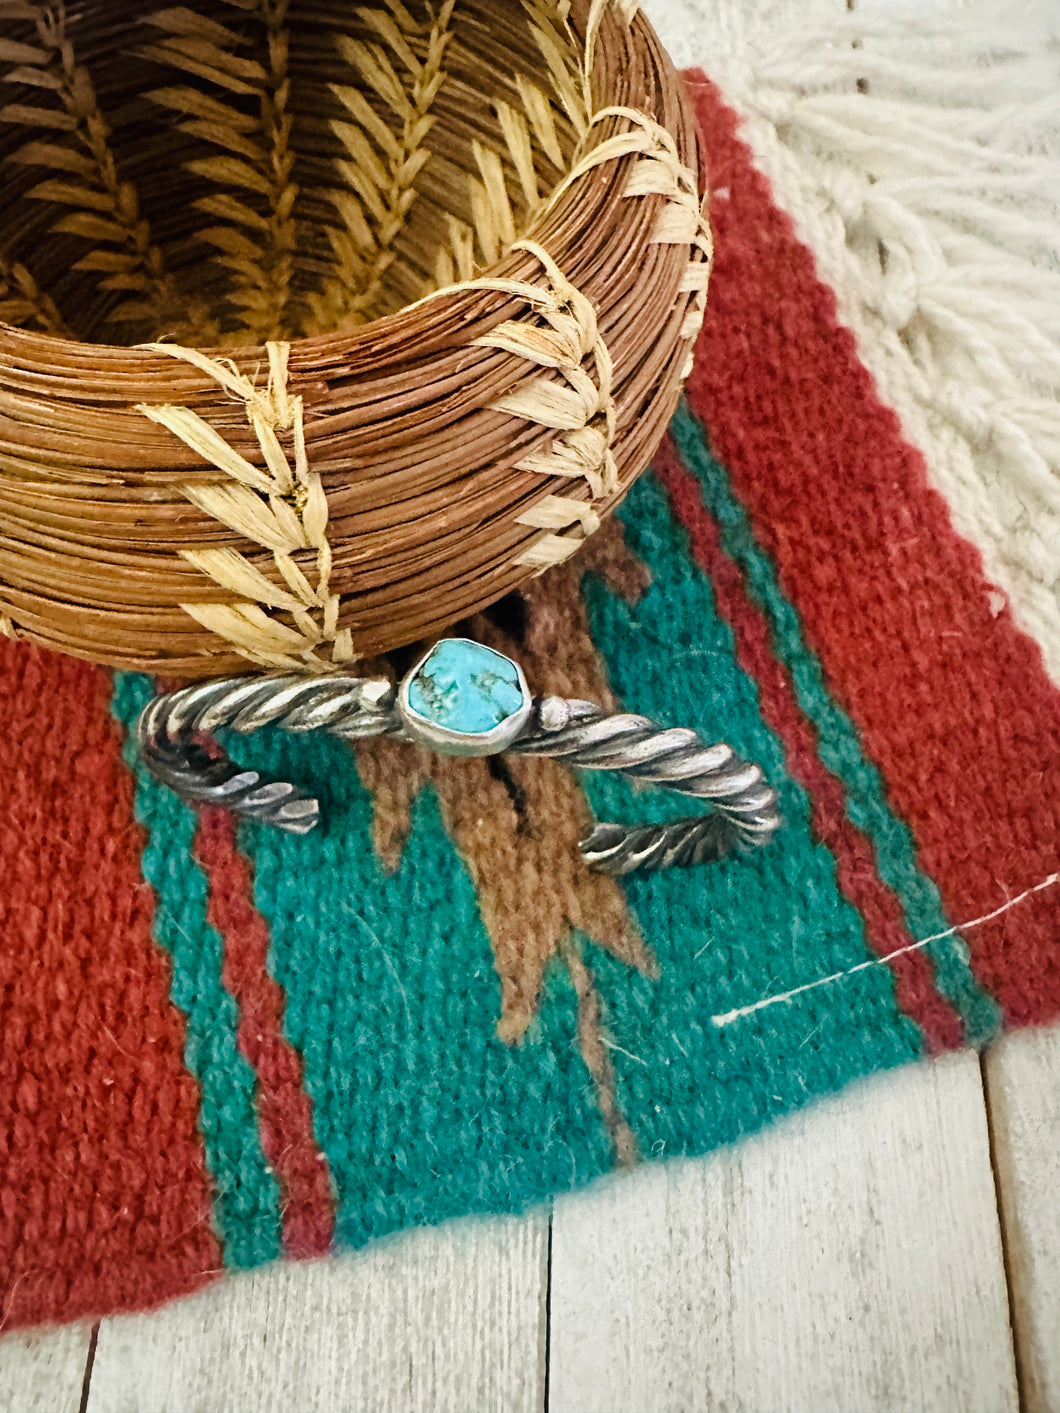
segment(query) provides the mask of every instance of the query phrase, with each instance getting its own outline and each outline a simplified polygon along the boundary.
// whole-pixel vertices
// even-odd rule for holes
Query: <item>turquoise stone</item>
[[[491,732],[524,706],[524,693],[515,664],[492,649],[465,639],[445,639],[438,643],[409,681],[407,700],[414,713],[432,724],[462,735],[472,736]]]

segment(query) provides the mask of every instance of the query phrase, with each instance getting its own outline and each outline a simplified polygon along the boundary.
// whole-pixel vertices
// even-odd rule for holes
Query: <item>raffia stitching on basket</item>
[[[695,344],[704,322],[714,249],[711,227],[698,188],[696,174],[682,162],[672,135],[644,113],[623,106],[601,110],[597,117],[611,114],[624,117],[641,127],[649,141],[628,178],[624,195],[634,197],[656,194],[666,196],[668,204],[661,213],[652,236],[652,243],[692,246],[692,255],[679,289],[679,296],[692,295],[680,335],[689,341],[690,346],[681,376],[686,379],[692,370]]]
[[[662,195],[668,200],[661,212],[651,240],[659,243],[694,244],[700,232],[702,209],[695,173],[683,163],[672,135],[646,113],[627,106],[608,106],[594,113],[591,120],[593,126],[610,117],[625,118],[635,126],[631,131],[614,135],[587,149],[550,195],[548,205],[553,206],[575,182],[600,165],[638,154],[643,158],[634,167],[628,179],[624,194],[628,196]]]
[[[570,0],[521,0],[530,21],[530,29],[546,66],[553,91],[579,136],[583,136],[589,127],[590,105],[586,97],[583,66],[578,60],[578,45],[569,21]]]
[[[520,461],[517,468],[552,476],[585,477],[594,501],[613,494],[619,481],[612,446],[617,430],[612,359],[598,331],[596,309],[564,276],[541,245],[518,237],[500,157],[474,144],[482,182],[471,181],[476,232],[451,219],[453,257],[443,256],[437,268],[440,276],[460,272],[462,282],[444,288],[511,288],[511,283],[475,280],[475,236],[487,264],[513,249],[530,249],[545,265],[553,285],[553,305],[531,297],[530,304],[551,329],[511,321],[475,343],[481,346],[501,347],[565,374],[568,387],[544,376],[490,406],[560,430],[548,448]],[[546,199],[541,199],[534,170],[528,118],[506,104],[495,105],[533,224],[581,177],[604,163],[637,156],[622,193],[628,197],[665,197],[650,242],[689,246],[692,253],[677,296],[691,297],[680,335],[690,343],[681,376],[691,373],[695,342],[703,324],[713,252],[712,240],[695,173],[682,161],[674,137],[650,116],[630,107],[610,106],[592,113],[591,77],[595,40],[612,0],[595,0],[590,12],[580,100],[575,97],[570,56],[576,45],[567,21],[568,6],[549,14],[540,0],[523,0],[550,73],[553,88],[587,145],[594,126],[612,116],[632,122],[632,131],[611,136],[582,154]],[[592,505],[570,497],[549,495],[516,521],[548,532],[514,561],[540,571],[571,556],[601,523]],[[638,0],[613,0],[620,18],[629,25],[639,10]],[[581,363],[591,351],[595,358],[599,385],[594,385]],[[557,142],[552,106],[544,98],[545,126]]]
[[[214,360],[195,350],[164,344],[145,345],[152,351],[190,362],[243,402],[266,464],[263,469],[250,463],[190,408],[141,404],[137,409],[152,421],[166,428],[229,478],[224,485],[181,484],[180,492],[201,510],[239,534],[271,551],[286,589],[274,584],[244,556],[231,548],[181,551],[182,557],[221,586],[241,596],[233,605],[182,603],[184,611],[233,647],[238,653],[259,666],[319,674],[353,659],[350,631],[338,629],[339,597],[330,590],[332,557],[327,535],[328,505],[320,476],[309,468],[304,436],[303,401],[288,390],[289,343],[269,342],[269,381],[263,392],[233,364]],[[304,549],[316,551],[315,589],[293,556]],[[282,432],[290,433],[294,464],[277,436]],[[289,615],[291,624],[276,618],[277,611]],[[330,647],[330,658],[319,656],[319,651]]]
[[[344,85],[331,85],[331,90],[349,113],[349,119],[331,123],[349,158],[336,163],[346,186],[327,194],[344,224],[328,233],[339,267],[326,281],[323,291],[310,298],[316,328],[330,329],[371,316],[396,253],[395,248],[418,194],[414,183],[432,156],[424,142],[435,121],[430,112],[446,79],[444,64],[455,0],[443,0],[428,29],[418,23],[398,0],[386,0],[388,10],[360,10],[360,18],[375,30],[381,43],[369,43],[341,35],[337,42],[341,54],[366,84],[399,119],[401,132],[395,134],[377,114],[361,90]],[[426,47],[422,61],[414,50],[418,42]]]
[[[166,270],[162,254],[141,211],[135,186],[121,177],[110,145],[111,129],[100,109],[90,74],[78,60],[66,30],[66,12],[62,0],[52,5],[16,4],[5,7],[5,17],[30,20],[36,28],[36,44],[2,41],[0,56],[16,65],[4,75],[4,82],[28,85],[42,94],[54,94],[54,107],[10,103],[0,109],[0,120],[53,132],[54,140],[32,140],[13,155],[14,162],[58,172],[30,189],[28,196],[71,208],[51,229],[92,241],[95,248],[75,263],[74,268],[98,273],[100,289],[128,294],[109,314],[110,321],[148,322],[158,328],[185,328],[189,301],[182,299]],[[207,322],[207,338],[214,331]]]
[[[591,81],[595,44],[605,16],[611,8],[629,25],[639,11],[639,0],[595,0],[590,12],[580,95],[576,94],[576,41],[567,21],[569,6],[548,7],[543,0],[522,0],[533,21],[531,29],[546,61],[554,93],[581,135],[581,152],[545,198],[541,196],[535,169],[531,132],[560,166],[563,162],[553,105],[539,88],[522,79],[519,83],[524,112],[502,102],[493,104],[527,205],[522,229],[516,221],[500,156],[476,142],[473,148],[481,179],[469,177],[474,228],[450,216],[451,248],[438,256],[435,280],[440,287],[473,280],[479,268],[497,263],[575,183],[599,165],[638,155],[623,194],[638,197],[657,195],[667,198],[651,238],[652,242],[690,246],[693,252],[678,297],[693,295],[681,333],[693,346],[703,324],[713,252],[712,239],[695,173],[683,162],[672,134],[639,109],[616,105],[593,111]],[[591,146],[592,128],[608,117],[626,118],[634,127]],[[682,376],[691,372],[693,351],[690,347]]]
[[[692,255],[678,292],[680,298],[693,295],[680,334],[691,343],[682,371],[682,378],[691,373],[695,343],[704,321],[713,255],[712,231],[699,193],[696,174],[682,162],[673,136],[646,113],[626,106],[609,106],[592,115],[591,126],[609,117],[624,118],[634,125],[631,131],[614,135],[583,154],[549,199],[549,207],[576,181],[599,165],[634,155],[639,157],[628,176],[623,194],[627,197],[665,196],[666,200],[651,237],[651,243],[691,246]]]
[[[523,198],[532,219],[544,204],[535,165],[533,140],[535,136],[549,158],[558,169],[564,166],[563,152],[552,106],[541,89],[519,74],[517,82],[523,106],[521,110],[500,100],[495,101],[493,106],[521,187]]]
[[[492,104],[517,178],[525,208],[517,218],[501,156],[475,140],[472,149],[479,175],[467,177],[473,226],[450,214],[447,219],[450,233],[449,247],[440,249],[435,261],[434,288],[438,288],[473,279],[478,271],[498,262],[519,236],[531,227],[545,207],[547,198],[542,194],[535,165],[534,138],[559,172],[568,170],[556,109],[543,90],[521,74],[515,78],[522,108],[498,99]]]
[[[450,294],[458,290],[495,290],[525,299],[534,317],[529,320],[508,320],[472,342],[474,346],[504,350],[562,375],[560,381],[546,374],[534,378],[489,404],[491,408],[558,431],[548,447],[517,462],[517,469],[549,476],[586,480],[593,501],[611,497],[618,488],[618,468],[611,448],[617,429],[617,413],[613,393],[614,372],[610,353],[599,331],[597,314],[592,302],[567,279],[544,247],[527,240],[514,245],[533,254],[544,267],[550,283],[545,288],[525,282],[484,278],[466,282],[435,294]],[[516,523],[548,532],[517,557],[516,562],[540,571],[571,556],[601,522],[590,502],[551,494],[518,517]],[[596,378],[585,366],[591,358]]]
[[[565,116],[575,142],[589,130],[589,107],[584,75],[578,59],[577,41],[569,22],[570,0],[520,0],[548,76],[554,101],[534,82],[521,73],[514,78],[522,108],[498,99],[492,104],[522,194],[525,211],[518,214],[514,210],[501,154],[475,140],[472,149],[479,175],[467,174],[472,225],[449,214],[449,246],[439,251],[435,261],[434,288],[474,279],[477,272],[497,263],[536,220],[547,205],[539,186],[534,157],[534,138],[560,173],[568,168],[556,105]]]
[[[697,269],[680,293],[701,292],[703,299],[696,302],[701,327],[711,254],[709,229],[703,215],[695,174],[682,162],[672,136],[648,115],[633,108],[612,106],[594,112],[591,78],[598,32],[610,8],[628,26],[639,12],[639,0],[594,0],[589,17],[583,63],[577,61],[578,45],[568,20],[570,4],[550,5],[543,0],[521,0],[531,19],[531,29],[547,67],[554,96],[571,121],[583,151],[572,163],[565,162],[553,104],[539,87],[520,76],[517,81],[524,110],[498,100],[493,107],[525,200],[525,220],[516,220],[500,154],[476,142],[472,146],[480,177],[468,176],[473,226],[449,216],[450,248],[439,253],[435,271],[436,288],[473,279],[480,269],[498,263],[575,182],[598,165],[640,152],[647,163],[658,161],[660,170],[640,172],[641,191],[633,178],[626,195],[663,195],[668,199],[653,240],[697,247],[692,263]],[[542,197],[534,163],[533,137],[565,175]],[[590,146],[592,127],[608,116],[624,116],[639,126],[641,133],[622,134]],[[699,270],[705,259],[707,271]]]
[[[166,37],[141,49],[141,55],[209,82],[221,97],[190,86],[164,87],[147,94],[153,101],[182,115],[178,128],[220,149],[219,154],[188,161],[188,171],[217,183],[217,191],[195,201],[197,208],[223,222],[199,232],[199,238],[221,251],[218,261],[232,272],[234,282],[226,297],[240,312],[242,329],[254,343],[287,329],[297,236],[294,211],[299,189],[294,177],[287,18],[290,0],[220,0],[239,15],[254,17],[263,28],[268,57],[267,65],[238,54],[244,35],[185,7],[170,7],[145,18]],[[231,101],[234,96],[253,96],[258,102],[258,115],[246,115]],[[197,331],[198,342],[215,342]]]
[[[495,176],[506,205],[492,201],[479,216],[479,241],[492,262],[505,250],[528,249],[546,266],[553,288],[544,302],[538,289],[528,301],[550,328],[512,320],[474,342],[481,346],[503,348],[563,373],[568,386],[542,376],[490,406],[560,430],[548,448],[523,459],[516,468],[551,476],[585,477],[594,502],[615,492],[619,479],[612,448],[617,429],[613,361],[599,332],[594,306],[563,275],[547,252],[534,241],[517,240],[498,158]],[[530,177],[523,174],[527,156],[517,150],[530,139],[514,113],[502,122],[534,218],[547,210],[571,184],[599,165],[636,155],[622,194],[628,197],[665,197],[650,242],[689,246],[692,254],[677,297],[692,296],[680,334],[690,344],[681,377],[691,373],[695,342],[704,319],[713,248],[695,173],[682,162],[673,136],[642,111],[614,105],[600,110],[589,119],[587,132],[608,117],[625,118],[633,124],[631,131],[614,135],[583,154],[547,200],[530,205]],[[516,521],[548,532],[514,561],[541,571],[570,557],[600,525],[592,505],[569,497],[549,495]],[[467,279],[453,288],[513,288],[512,282]],[[592,353],[599,381],[595,385],[581,364]],[[465,241],[463,269],[473,264],[473,252]],[[594,11],[598,25],[606,7]],[[629,4],[630,20],[638,7]]]
[[[455,264],[438,263],[439,284],[451,282],[455,272],[465,279],[472,277],[469,234],[477,237],[481,266],[493,265],[552,203],[540,193],[534,162],[532,134],[558,169],[567,169],[553,104],[539,87],[521,75],[516,78],[523,111],[499,100],[493,104],[524,198],[527,218],[521,230],[511,203],[501,155],[477,142],[472,145],[480,177],[469,176],[473,231],[461,222],[450,223]],[[578,140],[585,141],[593,122],[592,73],[598,34],[607,11],[613,8],[628,26],[639,10],[639,0],[594,0],[588,17],[586,46],[580,63],[578,43],[569,21],[570,3],[545,0],[521,0],[530,20],[530,29],[544,61],[555,100],[566,115]]]
[[[682,381],[690,377],[694,364],[696,342],[704,324],[708,301],[708,292],[714,252],[712,231],[705,211],[700,218],[699,228],[694,244],[694,253],[680,287],[680,293],[693,295],[681,328],[681,337],[689,342],[689,349],[681,371]]]
[[[23,265],[0,255],[0,321],[19,327],[33,327],[42,332],[63,336],[71,336],[53,299],[40,289],[32,275]]]

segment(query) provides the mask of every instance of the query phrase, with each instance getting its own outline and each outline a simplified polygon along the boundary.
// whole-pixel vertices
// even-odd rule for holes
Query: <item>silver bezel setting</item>
[[[468,757],[483,757],[504,752],[521,736],[533,711],[533,699],[522,668],[517,662],[487,645],[464,638],[439,639],[417,662],[402,681],[398,696],[398,710],[406,733],[411,740],[444,754]],[[412,682],[442,642],[457,642],[488,651],[507,662],[515,669],[523,703],[519,709],[488,732],[472,734],[457,732],[430,721],[419,714],[410,704],[409,695]]]

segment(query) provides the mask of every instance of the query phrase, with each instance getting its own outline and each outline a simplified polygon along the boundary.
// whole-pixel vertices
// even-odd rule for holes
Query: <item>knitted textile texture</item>
[[[845,224],[867,221],[865,192],[817,220],[810,150],[794,155],[778,113],[736,111],[710,80],[690,74],[710,170],[717,252],[708,317],[686,399],[652,468],[586,552],[463,629],[519,659],[534,690],[603,700],[729,742],[779,786],[786,827],[766,851],[719,865],[617,882],[584,870],[575,843],[590,818],[669,818],[667,799],[532,759],[453,760],[387,740],[361,746],[267,732],[239,744],[247,764],[308,785],[323,800],[323,827],[302,839],[187,808],[146,774],[130,743],[131,726],[155,685],[1,639],[0,990],[0,1324],[6,1329],[145,1307],[196,1289],[227,1268],[315,1255],[458,1214],[517,1211],[622,1165],[706,1152],[862,1075],[1060,1016],[1060,708],[1055,596],[1029,550],[1012,551],[1026,478],[980,477],[925,369],[930,331],[908,338]]]

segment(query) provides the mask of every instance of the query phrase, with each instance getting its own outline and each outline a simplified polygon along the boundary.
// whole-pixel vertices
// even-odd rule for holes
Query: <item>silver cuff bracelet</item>
[[[558,758],[580,768],[610,771],[712,804],[712,812],[653,826],[598,823],[579,846],[589,866],[613,875],[714,861],[742,849],[766,844],[781,824],[776,795],[757,766],[742,759],[726,744],[705,744],[692,729],[661,727],[643,716],[609,713],[590,701],[532,696],[520,665],[492,649],[463,638],[445,638],[436,643],[398,685],[386,678],[350,675],[249,677],[210,681],[156,697],[143,711],[137,725],[138,744],[148,770],[190,804],[219,806],[295,834],[309,833],[320,821],[319,802],[292,783],[272,781],[233,762],[216,743],[203,740],[222,727],[247,735],[270,724],[298,734],[320,730],[349,741],[384,735],[414,742],[447,754],[479,757],[507,752]]]

